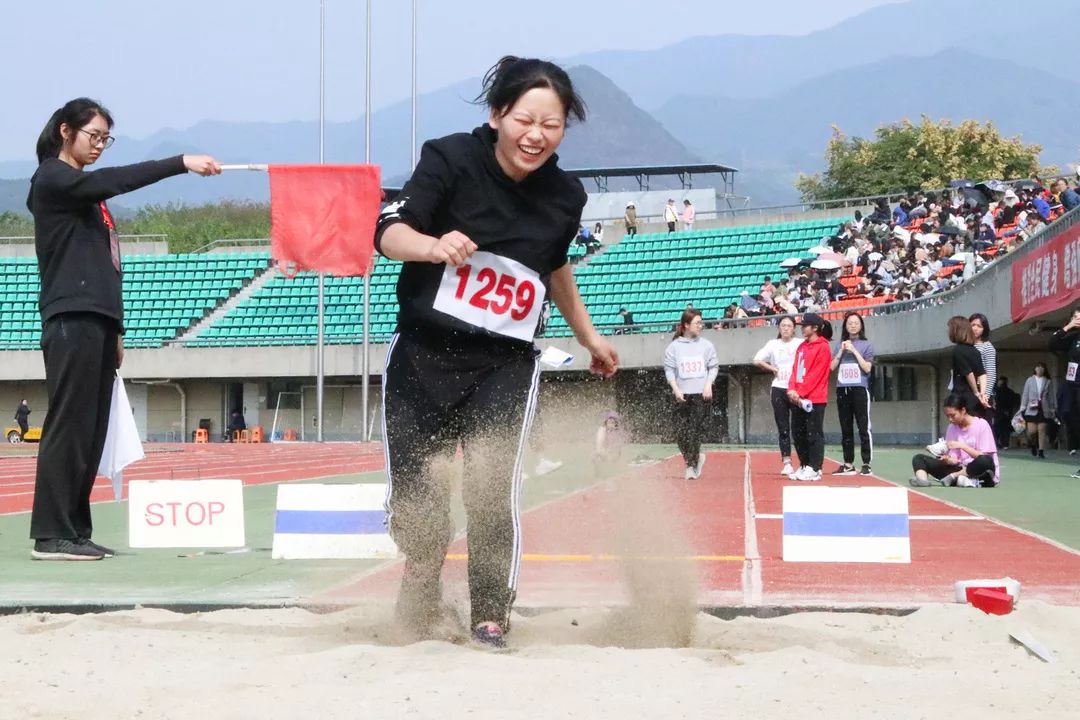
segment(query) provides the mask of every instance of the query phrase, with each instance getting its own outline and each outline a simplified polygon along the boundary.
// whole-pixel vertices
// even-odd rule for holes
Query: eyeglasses
[[[112,136],[106,135],[102,135],[96,132],[92,132],[81,129],[78,131],[85,134],[90,138],[90,142],[92,146],[96,146],[101,145],[103,149],[107,149],[111,147],[115,140]]]

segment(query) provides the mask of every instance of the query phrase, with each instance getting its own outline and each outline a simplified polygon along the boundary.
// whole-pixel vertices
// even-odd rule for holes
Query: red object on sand
[[[382,196],[378,165],[314,165],[269,165],[271,201],[271,256],[289,275],[302,270],[318,271],[341,277],[367,275],[371,270],[374,251],[374,231]]]
[[[1005,615],[1012,611],[1014,602],[1013,597],[1006,592],[983,588],[968,590],[969,601],[977,608],[988,614]]]

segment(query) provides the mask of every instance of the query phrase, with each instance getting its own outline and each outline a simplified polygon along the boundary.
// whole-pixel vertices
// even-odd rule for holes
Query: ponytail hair
[[[111,114],[97,101],[85,97],[81,97],[70,101],[54,112],[40,134],[36,147],[36,153],[39,164],[48,159],[57,158],[64,145],[64,138],[61,132],[61,125],[66,125],[73,130],[81,129],[97,116],[101,116],[111,129],[114,124]]]

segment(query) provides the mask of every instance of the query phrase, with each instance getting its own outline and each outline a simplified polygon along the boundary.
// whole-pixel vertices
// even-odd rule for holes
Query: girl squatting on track
[[[584,120],[585,109],[564,70],[546,61],[505,57],[485,76],[483,98],[490,111],[488,125],[424,143],[418,165],[397,201],[383,210],[376,231],[376,247],[384,256],[404,262],[397,285],[398,326],[388,348],[384,374],[383,413],[388,488],[386,502],[389,530],[407,559],[396,611],[401,626],[418,638],[427,637],[441,614],[441,570],[453,531],[448,482],[431,469],[433,461],[451,461],[460,443],[464,454],[463,494],[468,524],[468,570],[473,638],[490,646],[503,646],[517,585],[522,545],[519,511],[523,458],[538,398],[539,368],[534,340],[544,300],[550,296],[592,359],[593,371],[610,377],[619,362],[613,347],[596,332],[578,292],[566,254],[578,230],[586,195],[581,183],[558,168],[556,152],[570,119]]]
[[[718,359],[714,345],[700,336],[704,326],[700,310],[685,310],[677,327],[675,337],[665,351],[664,364],[666,378],[675,398],[674,417],[676,441],[686,465],[684,478],[690,480],[698,478],[705,463],[705,454],[701,452],[702,438],[718,370]]]

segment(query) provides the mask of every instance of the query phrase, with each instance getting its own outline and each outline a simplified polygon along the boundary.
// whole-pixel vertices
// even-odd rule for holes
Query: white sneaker
[[[795,472],[790,462],[785,462],[781,471],[780,472],[781,475],[788,476],[790,477]]]
[[[927,445],[926,450],[936,457],[943,457],[948,451],[948,447],[944,438],[940,438],[937,442]]]
[[[812,469],[807,466],[802,466],[789,476],[791,480],[798,481],[803,481],[808,473],[812,473]]]
[[[978,482],[973,479],[966,476],[958,475],[956,478],[956,486],[966,488],[979,488],[980,486]]]
[[[699,457],[698,462],[695,469],[695,477],[700,477],[701,473],[706,461],[706,453],[703,451],[699,452]]]
[[[820,471],[813,470],[812,468],[808,468],[807,473],[800,478],[801,481],[806,482],[816,482],[821,481],[822,477]]]
[[[693,467],[688,467],[685,469],[684,478],[686,480],[694,480],[697,476]]]
[[[534,474],[537,476],[542,476],[558,469],[564,465],[561,461],[553,461],[541,457],[534,467]]]

